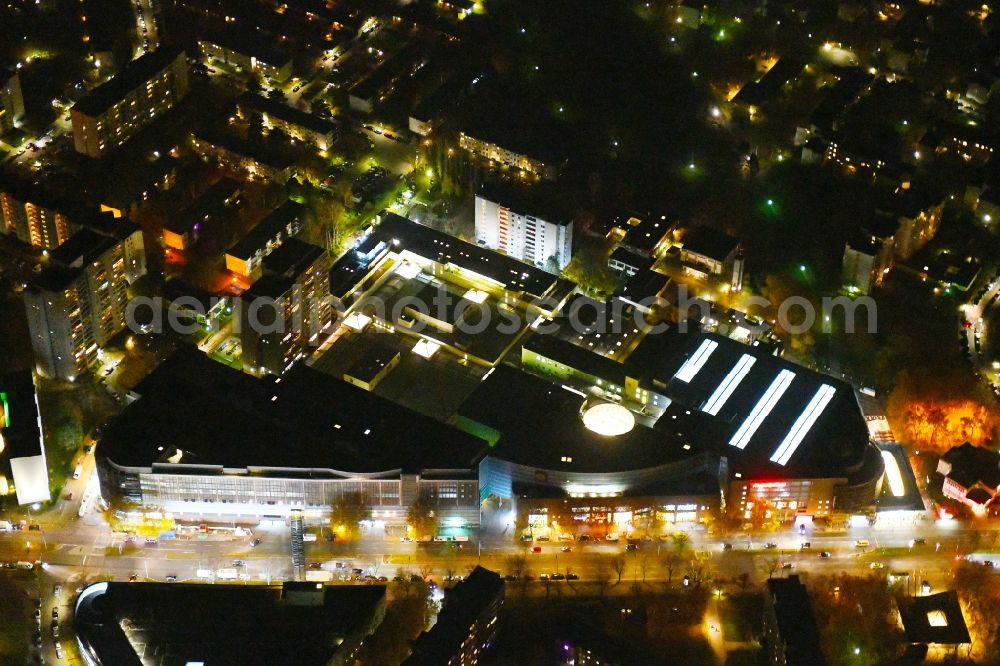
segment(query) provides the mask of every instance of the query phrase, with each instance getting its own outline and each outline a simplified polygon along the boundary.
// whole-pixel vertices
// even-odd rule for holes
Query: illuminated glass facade
[[[99,459],[98,470],[103,496],[110,502],[115,496],[145,505],[178,512],[287,516],[292,509],[325,511],[347,497],[360,496],[374,519],[384,520],[388,524],[402,525],[406,523],[408,508],[419,495],[441,516],[468,526],[478,526],[480,506],[477,478],[424,478],[415,474],[384,474],[377,478],[334,478],[331,470],[247,470],[225,472],[220,468],[199,468],[167,465],[178,472],[123,468],[105,459]],[[331,475],[326,478],[314,478],[323,474]]]

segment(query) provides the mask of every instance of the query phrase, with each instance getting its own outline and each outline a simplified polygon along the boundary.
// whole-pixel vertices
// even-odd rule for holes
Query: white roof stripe
[[[769,414],[795,377],[795,373],[784,368],[775,378],[728,443],[742,450],[745,448],[764,420]]]
[[[698,373],[711,355],[718,346],[717,342],[713,340],[704,339],[693,355],[687,359],[675,375],[674,378],[685,382],[690,382]]]
[[[756,360],[754,356],[747,354],[743,354],[702,407],[703,411],[716,416],[749,372]]]
[[[805,408],[793,424],[791,428],[771,457],[770,460],[784,466],[789,460],[831,400],[836,391],[834,387],[828,384],[823,384],[816,392]]]

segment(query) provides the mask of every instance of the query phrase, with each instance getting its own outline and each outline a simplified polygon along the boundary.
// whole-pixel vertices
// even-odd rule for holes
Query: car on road
[[[42,647],[42,639],[40,631],[36,630],[33,641],[36,648],[41,649]]]
[[[53,607],[52,612],[52,618],[55,620],[59,619],[58,618],[58,607]]]
[[[128,581],[131,582],[136,582],[137,580],[137,574],[133,573],[129,575]]]
[[[775,549],[777,548],[777,544],[773,542],[769,542],[765,544],[765,549]]]
[[[232,566],[235,567],[242,567],[246,565],[245,561],[241,559],[237,559],[232,561]]]
[[[56,583],[53,588],[53,594],[54,596],[58,596],[62,594],[62,587],[60,584]]]
[[[353,568],[350,573],[357,575],[361,575],[364,573],[362,568]]]
[[[309,562],[308,564],[308,568],[314,570],[321,569],[323,565],[319,562]]]
[[[401,537],[400,541],[403,542],[411,542],[413,541],[412,537],[408,537],[404,536],[405,537]]]
[[[811,542],[803,542],[801,545],[801,549],[805,550],[807,549],[811,549]]]
[[[535,553],[540,553],[542,550],[541,546],[535,546],[532,548],[532,552]]]
[[[590,536],[586,534],[584,534],[580,536],[578,540],[581,542],[586,542],[591,540]]]
[[[58,640],[59,636],[59,626],[58,621],[54,620],[51,625],[51,633],[53,638]]]
[[[250,545],[251,547],[255,547],[261,544],[261,539],[258,538],[251,540]]]
[[[865,548],[869,546],[870,544],[868,540],[866,539],[859,539],[855,541],[855,547],[858,548]]]
[[[728,551],[733,549],[733,545],[730,543],[724,543],[722,547],[723,551]]]
[[[638,551],[639,549],[639,544],[637,543],[629,543],[627,544],[626,545],[626,551]]]
[[[41,613],[40,609],[36,608],[34,612],[34,618],[39,621],[40,621],[41,617]]]
[[[910,546],[912,547],[918,545],[925,545],[926,543],[926,539],[924,538],[916,538],[912,540],[911,539]]]
[[[577,580],[579,579],[579,575],[574,573],[570,573],[566,574],[566,579],[569,580]]]
[[[55,642],[55,651],[57,659],[63,659],[64,654],[60,643],[59,642]]]
[[[151,537],[147,537],[144,542],[148,545],[157,545],[159,541],[155,538]]]
[[[561,548],[561,552],[567,553],[572,552],[572,548],[568,546],[565,546]]]
[[[558,573],[553,573],[550,578],[553,580],[565,580],[566,576],[564,574]]]
[[[549,578],[549,574],[547,574],[543,573],[539,575],[539,580],[548,580]]]
[[[869,566],[870,566],[871,569],[880,569],[884,568],[884,564],[881,562],[871,562]]]
[[[823,558],[827,558],[831,557],[831,553],[828,551],[822,551],[819,553],[819,557]]]
[[[515,582],[518,580],[518,576],[514,574],[508,574],[504,576],[504,580],[508,582]]]
[[[177,576],[175,575],[169,575],[165,576],[165,581],[168,582],[176,582],[177,580]]]
[[[781,564],[781,569],[784,570],[790,570],[793,568],[794,564],[790,562],[786,562]]]

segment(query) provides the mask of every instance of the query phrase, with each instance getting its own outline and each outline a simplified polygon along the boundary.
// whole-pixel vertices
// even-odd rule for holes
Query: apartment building
[[[174,106],[187,94],[189,87],[188,67],[184,50],[171,48],[162,48],[137,58],[111,79],[93,90],[70,110],[75,149],[79,152],[97,158],[119,147],[146,126]]]
[[[48,263],[24,293],[25,306],[37,368],[40,374],[72,381],[97,363],[99,349],[126,327],[127,286],[147,271],[141,230],[125,220],[110,220],[102,227],[95,225],[84,227],[64,243],[50,252]]]
[[[17,237],[21,241],[43,249],[52,249],[68,240],[72,234],[80,228],[79,219],[86,216],[78,207],[49,193],[12,178],[0,177],[0,233]]]
[[[552,200],[534,188],[524,189],[495,184],[483,186],[477,194],[475,204],[475,223],[477,244],[503,253],[552,272],[557,273],[567,265],[572,257],[573,243],[573,227],[571,215],[559,210]]]
[[[0,133],[6,132],[14,128],[15,122],[24,116],[25,110],[19,74],[15,71],[0,69]]]
[[[242,344],[242,357],[244,369],[247,373],[260,376],[267,373],[281,375],[306,353],[309,346],[318,346],[320,333],[332,324],[332,307],[330,299],[330,273],[332,258],[324,249],[290,237],[262,260],[263,276],[239,297],[237,312],[237,322]]]

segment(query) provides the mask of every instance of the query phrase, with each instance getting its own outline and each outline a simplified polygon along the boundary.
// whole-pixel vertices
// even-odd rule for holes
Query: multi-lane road
[[[30,597],[42,596],[44,654],[51,663],[56,658],[49,630],[51,606],[58,605],[62,621],[70,617],[74,593],[84,584],[98,580],[200,581],[224,584],[216,576],[221,569],[237,569],[240,578],[233,583],[274,582],[304,576],[306,572],[292,569],[289,528],[281,523],[254,527],[252,535],[229,533],[202,534],[195,530],[149,544],[142,536],[129,544],[111,530],[94,510],[77,517],[83,487],[73,489],[75,501],[62,501],[52,510],[32,518],[42,529],[0,533],[0,562],[28,561],[41,563],[31,574],[15,569],[0,569],[0,576],[15,576]],[[915,591],[924,580],[935,590],[947,588],[958,560],[974,551],[973,560],[990,559],[997,531],[970,528],[955,522],[918,520],[891,527],[860,525],[836,534],[807,529],[804,535],[795,530],[749,536],[745,534],[717,537],[692,528],[686,548],[687,557],[706,574],[711,585],[724,588],[745,573],[754,581],[795,573],[815,576],[841,573],[906,572]],[[447,575],[462,575],[477,564],[507,574],[523,556],[523,571],[538,581],[518,588],[529,594],[561,594],[594,593],[597,581],[617,582],[620,567],[622,584],[639,581],[662,586],[669,575],[665,564],[673,540],[641,541],[637,550],[625,550],[626,543],[556,541],[527,543],[512,541],[509,535],[491,534],[465,542],[421,543],[372,535],[350,543],[306,542],[306,560],[334,574],[335,581],[359,568],[371,576],[391,578],[401,572],[431,577],[442,583]],[[64,621],[60,641],[71,664],[73,657],[72,628]],[[578,580],[542,584],[540,574],[578,575]],[[679,585],[690,566],[675,566],[669,577]],[[630,586],[613,584],[606,592],[624,591]],[[61,597],[53,596],[56,582],[62,586]],[[866,548],[857,547],[859,539],[869,542]],[[94,462],[87,459],[88,474]]]
[[[0,562],[38,562],[33,573],[3,567],[0,576],[15,577],[32,599],[42,595],[44,649],[47,659],[55,659],[49,628],[51,605],[60,605],[60,618],[68,618],[74,593],[84,584],[98,580],[198,581],[220,583],[218,571],[236,569],[240,577],[234,583],[273,582],[302,577],[311,569],[296,572],[292,567],[289,526],[279,521],[249,527],[253,533],[215,530],[197,531],[198,518],[191,515],[188,530],[177,530],[177,538],[160,538],[149,544],[143,535],[126,542],[124,532],[113,533],[91,501],[81,517],[80,503],[88,494],[86,484],[94,469],[93,455],[85,455],[81,479],[69,481],[63,497],[41,514],[26,513],[25,520],[41,528],[0,533]],[[956,522],[886,516],[873,526],[864,521],[835,534],[816,527],[759,534],[711,535],[699,527],[689,526],[684,560],[692,560],[714,586],[724,587],[744,574],[756,582],[770,575],[890,572],[906,572],[914,590],[925,580],[935,590],[947,588],[958,561],[972,553],[973,560],[993,559],[999,532],[988,524],[970,526]],[[399,573],[426,575],[441,583],[447,576],[463,575],[477,564],[509,575],[523,557],[523,572],[537,581],[520,588],[528,593],[550,594],[556,584],[558,594],[593,593],[599,581],[621,582],[643,581],[650,584],[679,583],[692,566],[675,564],[668,574],[667,562],[673,539],[640,541],[637,550],[626,550],[626,543],[559,541],[516,542],[507,534],[485,532],[466,541],[421,543],[372,534],[352,542],[327,542],[322,538],[305,544],[307,562],[333,573],[334,579],[351,578],[351,570],[360,569],[367,575],[392,578]],[[541,583],[539,576],[557,574],[578,576],[574,581]],[[72,658],[71,626],[64,626],[60,641]],[[52,596],[56,582],[64,588],[59,599]],[[627,589],[623,584],[608,591]]]

